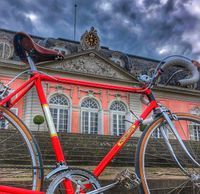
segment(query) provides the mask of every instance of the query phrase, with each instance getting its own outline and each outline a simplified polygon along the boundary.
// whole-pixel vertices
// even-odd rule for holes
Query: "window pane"
[[[82,113],[81,116],[82,121],[81,126],[82,129],[81,129],[83,133],[87,133],[96,134],[98,133],[98,121],[99,113],[98,115],[99,105],[95,98],[85,98],[81,104]]]
[[[52,97],[49,102],[51,104],[60,105],[64,105],[69,106],[69,103],[67,98],[63,95],[56,95]]]
[[[55,95],[52,97],[51,98],[49,102],[50,104],[50,109],[53,119],[53,121],[57,130],[65,131],[69,131],[70,128],[69,123],[69,110],[70,112],[69,106],[69,102],[68,98],[63,95]]]
[[[125,131],[125,115],[119,115],[119,120],[118,118],[119,124],[118,122],[119,128],[119,134],[117,135],[122,135]]]
[[[191,134],[190,139],[193,140],[200,141],[200,125],[196,123],[191,122],[191,123],[188,124],[190,132],[190,136]],[[194,107],[191,111],[191,113],[195,115],[200,116],[200,107]]]
[[[56,130],[57,128],[57,123],[58,113],[58,109],[54,108],[50,108],[50,110],[53,120]]]
[[[117,130],[118,132],[117,127],[117,115],[115,114],[113,114],[113,120],[112,118],[113,124],[112,125],[113,131],[113,135],[118,135]]]
[[[64,131],[68,131],[68,110],[62,109],[60,109],[59,112],[59,130]]]
[[[69,131],[68,123],[70,122],[68,121],[69,115],[69,110],[64,110],[64,119],[63,123],[64,127],[65,130]]]
[[[90,117],[91,115],[90,124],[90,133],[93,134],[97,134],[98,132],[98,113],[94,112],[91,112]]]
[[[111,104],[110,108],[112,116],[111,118],[112,128],[112,133],[115,135],[121,135],[125,132],[126,128],[125,121],[125,117],[127,109],[125,104],[123,102],[119,101],[115,101]]]
[[[83,111],[82,114],[82,132],[84,133],[88,133],[89,129],[89,113],[85,111]]]
[[[193,128],[194,140],[199,141],[200,141],[200,125],[193,125]]]
[[[114,101],[110,107],[110,110],[119,111],[126,112],[126,107],[124,103],[119,101]]]
[[[88,108],[95,109],[99,109],[99,107],[98,103],[95,99],[91,98],[88,98],[84,100],[81,105],[82,108]]]

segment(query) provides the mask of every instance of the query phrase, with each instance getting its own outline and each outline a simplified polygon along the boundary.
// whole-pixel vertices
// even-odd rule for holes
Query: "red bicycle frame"
[[[77,80],[57,77],[53,77],[49,76],[36,72],[32,74],[29,80],[28,80],[18,88],[6,97],[0,102],[0,106],[4,106],[7,105],[9,109],[16,104],[34,85],[38,94],[39,99],[45,115],[50,132],[53,149],[55,153],[57,163],[66,163],[63,151],[60,144],[58,137],[50,112],[46,97],[42,85],[42,81],[46,81],[66,84],[70,84],[82,86],[87,86],[97,88],[101,88],[105,89],[122,91],[136,93],[144,94],[149,98],[150,102],[144,111],[140,116],[142,120],[146,119],[151,112],[159,106],[153,97],[150,89],[144,88],[127,87],[123,86],[119,86],[108,84],[103,84],[86,81]],[[141,120],[136,120],[125,133],[121,136],[119,140],[102,160],[93,171],[93,174],[98,177],[103,171],[110,162],[116,155],[135,132],[140,124]],[[44,192],[32,191],[23,189],[4,186],[0,186],[0,193],[4,192],[7,193],[11,193],[16,194],[20,193],[29,194],[44,194]],[[13,97],[17,97],[13,101],[12,100]]]

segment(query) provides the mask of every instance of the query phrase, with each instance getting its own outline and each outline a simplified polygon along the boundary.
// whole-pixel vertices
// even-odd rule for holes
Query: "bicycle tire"
[[[139,186],[139,192],[142,194],[155,194],[160,193],[165,194],[169,193],[172,194],[179,193],[183,194],[188,193],[195,194],[199,193],[200,189],[200,168],[193,163],[188,157],[182,149],[180,145],[177,140],[172,138],[174,134],[170,134],[170,130],[167,124],[162,116],[154,121],[150,126],[146,128],[141,137],[138,143],[136,154],[136,159],[135,170],[137,174],[141,181],[141,183]],[[200,129],[200,117],[195,115],[184,113],[178,113],[174,115],[176,115],[178,120],[171,118],[176,127],[182,135],[182,137],[184,133],[186,139],[190,139],[189,141],[185,140],[184,143],[192,156],[193,156],[198,163],[200,163],[200,155],[199,153],[200,141],[192,141],[192,130],[195,130],[194,126],[199,127],[198,130]],[[164,127],[165,133],[169,135],[169,139],[170,143],[173,148],[175,153],[181,164],[188,173],[190,173],[190,177],[183,172],[177,164],[172,157],[165,144],[162,138],[152,138],[153,135],[158,132],[159,127]],[[188,129],[187,133],[183,132],[184,129]],[[196,176],[197,180],[191,179]]]
[[[37,191],[41,189],[43,177],[43,164],[42,159],[39,148],[35,140],[30,131],[22,121],[13,113],[5,107],[0,106],[0,175],[1,173],[0,180],[0,185],[5,185],[9,186],[29,189]]]

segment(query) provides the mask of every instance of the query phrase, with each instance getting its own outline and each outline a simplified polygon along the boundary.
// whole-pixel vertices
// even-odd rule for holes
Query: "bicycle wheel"
[[[141,183],[139,187],[140,193],[161,194],[159,193],[166,194],[189,194],[187,193],[194,194],[200,193],[200,169],[198,165],[194,164],[183,150],[173,134],[170,129],[163,117],[160,117],[149,126],[144,132],[138,144],[136,155],[136,172],[140,179],[141,179]],[[177,130],[181,136],[184,141],[185,145],[192,156],[200,164],[200,143],[199,139],[200,127],[200,117],[194,115],[183,113],[176,113],[177,119],[171,118]],[[161,131],[162,129],[167,136],[177,158],[184,169],[189,174],[187,174],[182,170],[180,168],[172,157],[162,137],[160,129]]]
[[[40,152],[37,145],[35,140],[28,129],[19,118],[10,111],[4,107],[0,106],[0,185],[4,185],[17,187],[35,190],[40,190],[43,177],[43,167]]]

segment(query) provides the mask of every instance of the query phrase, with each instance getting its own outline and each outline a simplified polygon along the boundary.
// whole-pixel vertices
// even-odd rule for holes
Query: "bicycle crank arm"
[[[103,192],[112,188],[116,186],[119,182],[120,181],[117,181],[113,183],[100,188],[86,193],[87,194],[97,194]]]

